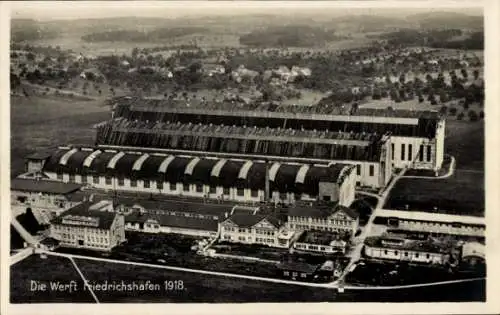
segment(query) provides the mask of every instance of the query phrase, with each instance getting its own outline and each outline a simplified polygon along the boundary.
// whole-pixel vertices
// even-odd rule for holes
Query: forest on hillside
[[[117,30],[93,33],[82,36],[82,40],[89,42],[103,42],[107,41],[114,42],[122,41],[133,42],[146,42],[163,40],[195,34],[206,33],[208,32],[208,28],[194,27],[184,27],[162,28],[155,29],[151,31],[125,30]]]
[[[343,37],[336,35],[334,31],[317,27],[313,27],[304,25],[292,25],[288,26],[270,27],[263,30],[257,30],[241,36],[239,40],[241,44],[254,47],[312,47],[321,46],[331,41],[343,39]]]

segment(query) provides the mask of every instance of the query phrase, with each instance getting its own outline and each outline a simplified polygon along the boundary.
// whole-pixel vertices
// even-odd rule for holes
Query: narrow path
[[[97,297],[91,288],[88,284],[88,282],[74,260],[73,257],[68,257],[68,259],[69,259],[80,276],[85,285],[93,297],[97,304],[99,304],[100,303]]]
[[[403,176],[407,169],[405,167],[397,174],[392,179],[388,186],[384,190],[381,195],[377,195],[378,201],[376,206],[361,234],[358,238],[357,244],[351,254],[351,258],[348,265],[347,265],[342,274],[337,281],[337,283],[343,283],[346,276],[349,272],[349,269],[361,258],[361,254],[365,239],[370,233],[374,220],[377,216],[377,212],[383,207],[390,192],[398,180]]]
[[[311,283],[261,277],[241,275],[228,273],[202,270],[184,268],[143,263],[127,261],[123,261],[111,259],[69,254],[59,253],[37,249],[36,253],[43,253],[47,255],[57,256],[69,258],[84,281],[86,281],[80,270],[74,261],[74,258],[120,264],[132,265],[153,268],[186,272],[203,274],[236,278],[259,281],[279,283],[302,286],[323,288],[328,289],[335,289],[339,286],[337,281],[328,283]],[[407,285],[391,286],[357,286],[351,285],[343,286],[344,289],[351,290],[389,290],[413,288],[433,286],[482,280],[486,279],[482,277],[480,278],[476,278],[427,283]]]

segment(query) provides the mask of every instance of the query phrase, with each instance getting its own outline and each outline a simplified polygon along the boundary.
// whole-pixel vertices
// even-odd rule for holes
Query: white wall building
[[[404,261],[416,263],[433,264],[445,264],[448,260],[451,252],[448,252],[446,248],[430,241],[413,241],[400,238],[390,237],[369,237],[365,239],[364,250],[366,257],[376,259],[399,261]]]
[[[86,249],[101,251],[109,251],[114,247],[125,241],[125,234],[124,219],[123,215],[115,213],[112,208],[106,209],[97,209],[89,202],[84,202],[64,212],[59,216],[51,221],[50,236],[60,242],[61,246],[66,247]]]
[[[107,149],[61,147],[44,162],[40,172],[49,179],[72,183],[78,183],[99,189],[192,197],[257,203],[265,200],[265,191],[269,192],[268,200],[286,203],[292,203],[298,200],[327,200],[337,202],[342,205],[350,205],[354,199],[354,191],[356,183],[356,167],[346,164],[316,165],[293,163],[266,163],[262,161],[189,156],[135,151],[122,151]],[[28,162],[31,168],[36,168]]]

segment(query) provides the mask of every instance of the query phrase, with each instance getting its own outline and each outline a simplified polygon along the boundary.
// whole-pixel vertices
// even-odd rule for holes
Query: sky
[[[320,14],[342,15],[349,14],[373,14],[394,15],[398,16],[433,10],[457,11],[461,13],[481,15],[480,8],[470,8],[470,6],[478,6],[479,1],[444,1],[440,2],[432,1],[401,1],[335,1],[329,2],[307,1],[291,1],[287,2],[267,1],[170,1],[163,2],[145,1],[81,1],[75,2],[71,1],[51,2],[53,1],[13,2],[9,3],[12,18],[27,18],[40,20],[61,19],[96,18],[119,17],[128,16],[176,18],[186,16],[228,15],[251,14],[295,14],[305,12]],[[393,8],[375,9],[369,7],[381,5]],[[469,8],[457,9],[457,3],[463,4]],[[353,10],[353,6],[359,7]],[[414,7],[409,10],[408,6]]]

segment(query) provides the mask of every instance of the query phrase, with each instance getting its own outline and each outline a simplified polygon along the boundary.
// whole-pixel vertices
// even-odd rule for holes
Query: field
[[[416,210],[452,214],[470,215],[483,216],[485,206],[484,183],[484,174],[473,171],[457,170],[454,175],[446,179],[431,179],[409,178],[403,178],[398,181],[392,190],[384,208],[391,209],[404,209],[407,204],[410,210]],[[437,206],[437,210],[432,209]]]
[[[232,303],[251,302],[356,302],[449,301],[481,301],[485,299],[485,282],[481,281],[459,284],[407,289],[389,290],[347,290],[342,295],[331,289],[315,288],[224,277],[179,272],[127,265],[74,259],[87,280],[102,283],[106,281],[135,281],[139,283],[147,281],[162,284],[166,281],[182,281],[182,291],[177,284],[177,290],[166,290],[162,287],[161,291],[95,291],[101,303],[128,303],[149,302],[154,303],[179,302]],[[38,256],[31,256],[11,267],[11,303],[71,302],[92,303],[92,298],[83,288],[80,278],[68,259],[49,256],[45,261]],[[71,293],[41,292],[30,292],[30,280],[48,281],[57,280],[67,283],[72,280],[76,281],[80,291]]]
[[[109,107],[103,107],[100,101],[78,101],[66,97],[50,96],[32,96],[28,98],[24,97],[11,96],[11,174],[16,175],[23,171],[25,156],[39,150],[45,150],[69,143],[83,143],[91,145],[94,143],[92,125],[99,122],[110,118]]]
[[[484,172],[485,143],[484,142],[484,124],[482,121],[478,122],[454,121],[446,120],[446,128],[445,153],[454,156],[456,160],[457,169]]]
[[[32,255],[11,267],[10,298],[11,303],[24,303],[28,302],[33,303],[61,302],[71,302],[90,303],[94,301],[91,295],[87,292],[80,290],[80,292],[58,292],[49,289],[45,291],[39,291],[31,290],[31,281],[37,281],[47,284],[52,281],[53,282],[59,281],[66,284],[70,281],[76,281],[79,288],[83,288],[83,282],[75,269],[69,259],[60,257],[50,257],[43,259],[36,255]]]
[[[439,212],[474,215],[484,215],[485,202],[484,181],[484,123],[480,122],[446,121],[445,153],[454,156],[456,160],[456,171],[451,177],[444,179],[433,179],[403,178],[398,181],[392,190],[387,202],[384,208],[404,209],[406,205],[415,210],[430,210],[437,206]]]

